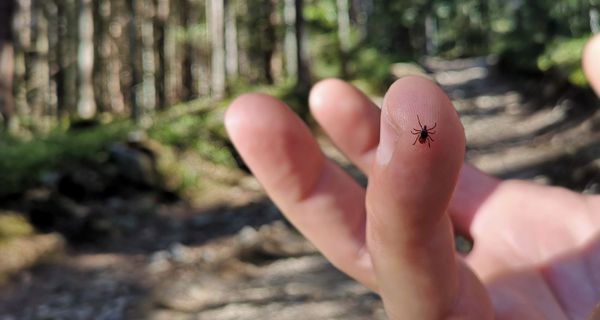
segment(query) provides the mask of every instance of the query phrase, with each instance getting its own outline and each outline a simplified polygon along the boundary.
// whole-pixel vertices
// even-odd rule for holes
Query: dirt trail
[[[250,319],[386,319],[377,296],[336,270],[284,221],[278,210],[262,193],[253,178],[245,178],[241,185],[217,191],[223,199],[248,199],[245,203],[218,206],[199,210],[180,203],[158,205],[152,215],[147,213],[131,223],[133,231],[120,237],[117,243],[110,246],[91,245],[70,249],[65,255],[21,273],[0,287],[0,320],[27,319]],[[484,170],[505,177],[533,178],[544,183],[561,183],[594,191],[598,171],[594,159],[599,153],[597,121],[587,113],[577,111],[577,106],[566,98],[556,106],[533,112],[524,112],[527,101],[515,82],[491,74],[488,60],[481,58],[455,61],[430,60],[426,64],[432,74],[453,99],[464,123],[468,144],[467,159]],[[330,143],[323,142],[324,152],[345,165],[349,165]],[[581,164],[578,181],[568,179],[573,173],[573,164]]]
[[[577,101],[577,96],[566,94],[548,105],[539,105],[539,99],[535,94],[527,93],[528,85],[522,81],[503,77],[494,73],[494,69],[490,68],[490,59],[481,58],[454,61],[430,60],[427,64],[437,82],[448,92],[461,116],[467,139],[467,160],[484,171],[505,178],[533,179],[542,183],[565,186],[570,188],[592,192],[596,192],[598,166],[595,160],[599,154],[598,116],[595,108],[583,105]]]

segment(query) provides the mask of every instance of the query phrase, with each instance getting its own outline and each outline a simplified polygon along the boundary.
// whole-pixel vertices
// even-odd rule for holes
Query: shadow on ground
[[[303,319],[308,313],[312,319],[382,319],[381,302],[371,292],[337,270],[316,252],[315,248],[292,228],[268,199],[260,198],[242,206],[220,206],[198,211],[166,206],[157,210],[154,215],[147,213],[136,223],[136,231],[113,234],[109,241],[71,246],[67,253],[13,276],[0,291],[0,319],[37,319],[44,317],[67,319],[273,319]]]

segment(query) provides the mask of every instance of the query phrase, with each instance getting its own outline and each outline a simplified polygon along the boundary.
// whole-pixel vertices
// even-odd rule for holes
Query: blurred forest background
[[[575,84],[585,84],[578,62],[578,54],[587,36],[599,29],[598,4],[595,0],[535,1],[413,1],[342,0],[331,1],[153,0],[112,1],[108,0],[61,0],[51,1],[16,0],[2,2],[2,114],[5,130],[43,132],[78,119],[105,116],[116,119],[129,116],[138,122],[142,117],[197,98],[221,99],[260,85],[279,86],[295,86],[299,94],[303,94],[314,80],[331,76],[364,81],[380,92],[384,90],[391,62],[410,61],[435,55],[451,58],[497,54],[506,67],[518,72],[539,73],[555,68]]]
[[[449,93],[462,117],[468,140],[467,159],[489,172],[502,177],[525,178],[594,193],[600,191],[600,123],[595,100],[581,70],[581,53],[586,40],[600,30],[600,0],[380,0],[3,0],[0,4],[0,252],[0,319],[119,319],[124,318],[183,319],[204,313],[206,319],[246,319],[226,308],[233,305],[249,318],[299,319],[307,316],[296,307],[316,303],[315,319],[383,318],[378,299],[335,271],[283,220],[276,207],[266,198],[229,142],[222,124],[224,107],[238,94],[261,90],[282,99],[311,124],[306,101],[312,83],[330,76],[349,80],[378,101],[395,79],[409,73],[423,73],[436,80]],[[329,142],[322,141],[325,152],[356,174]],[[300,291],[278,289],[286,284],[312,283]],[[323,275],[312,280],[300,277],[313,272]]]

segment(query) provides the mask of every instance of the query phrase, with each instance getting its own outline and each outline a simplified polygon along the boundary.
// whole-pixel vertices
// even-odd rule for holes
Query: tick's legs
[[[411,132],[413,134],[420,134],[421,131],[416,129],[412,129]]]
[[[437,122],[433,124],[435,125],[434,126],[428,129],[430,129],[430,130],[435,128],[437,126]]]
[[[431,137],[432,136],[428,136],[427,139],[426,138],[429,148],[431,148],[431,142],[435,142],[434,141]]]
[[[423,128],[422,124],[420,122],[419,116],[417,115],[418,122],[420,127]]]
[[[428,134],[431,134],[429,135],[434,134],[437,132],[429,130],[428,129]]]
[[[415,145],[417,141],[419,138],[419,137],[418,135],[412,145]]]

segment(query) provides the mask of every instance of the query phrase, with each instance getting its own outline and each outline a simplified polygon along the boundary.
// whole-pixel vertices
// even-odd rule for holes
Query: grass
[[[149,140],[149,145],[157,156],[159,171],[164,178],[166,186],[173,191],[183,192],[187,189],[200,190],[207,174],[203,171],[208,167],[220,166],[226,168],[233,168],[237,166],[235,153],[224,127],[223,120],[224,112],[231,99],[215,101],[204,98],[173,106],[165,111],[151,115],[142,122]],[[45,174],[60,171],[82,162],[91,165],[101,165],[107,158],[107,147],[112,143],[126,141],[129,134],[138,129],[133,123],[127,120],[113,120],[109,123],[103,123],[91,128],[71,130],[66,126],[58,127],[48,134],[39,134],[26,139],[0,135],[0,198],[20,194],[27,190],[40,184]],[[282,100],[303,117],[307,117],[307,93],[298,92],[292,82],[288,81],[278,85],[252,86],[237,85],[231,93],[231,97],[246,92],[262,92],[273,96]],[[203,166],[201,162],[211,162],[209,166]]]
[[[545,51],[537,60],[538,68],[543,71],[555,70],[559,74],[568,80],[572,84],[582,87],[586,87],[589,85],[584,74],[581,63],[581,60],[583,49],[589,38],[590,37],[585,37],[581,38],[559,38],[548,45]]]
[[[46,136],[34,138],[28,141],[22,141],[7,139],[1,139],[5,142],[0,146],[0,196],[5,196],[21,192],[38,183],[45,172],[57,170],[78,161],[97,161],[106,145],[114,141],[123,140],[131,128],[130,124],[123,122],[116,122],[111,124],[102,125],[88,130],[80,131],[57,130]]]
[[[233,150],[224,128],[223,117],[226,106],[230,103],[229,99],[216,102],[206,99],[199,99],[189,102],[176,105],[163,112],[150,116],[145,130],[158,160],[159,171],[165,178],[167,186],[175,191],[198,187],[204,175],[198,167],[198,162],[207,161],[215,165],[232,168],[237,165],[234,159]],[[81,162],[93,165],[99,165],[107,159],[107,147],[113,143],[127,140],[128,135],[137,128],[134,124],[126,120],[116,120],[112,122],[85,129],[73,130],[66,128],[57,128],[48,134],[34,136],[26,139],[9,136],[0,136],[0,198],[19,194],[40,184],[45,174],[59,171]],[[293,92],[293,86],[288,84],[279,86],[248,87],[237,89],[241,92],[264,92],[281,98],[292,106],[301,107],[301,102]],[[197,160],[185,162],[180,160],[184,154],[189,159],[191,154]]]

